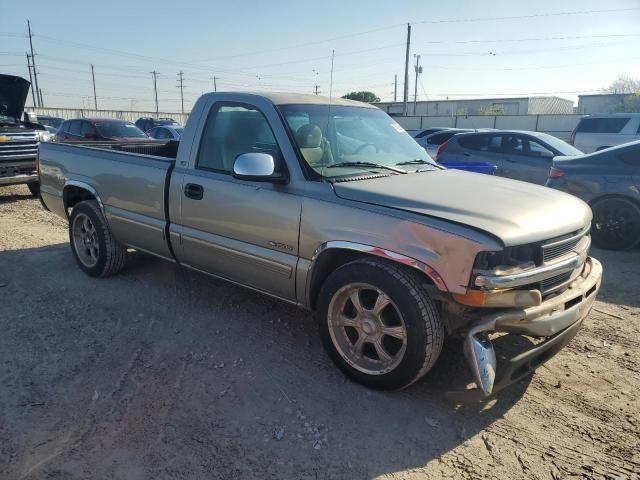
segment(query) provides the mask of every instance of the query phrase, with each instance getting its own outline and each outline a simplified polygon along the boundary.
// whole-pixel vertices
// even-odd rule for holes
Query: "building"
[[[624,98],[630,94],[626,94],[609,93],[607,94],[601,94],[579,95],[578,106],[575,113],[582,114],[609,113],[614,106],[623,103]]]
[[[574,113],[573,101],[555,96],[549,97],[528,97],[444,100],[417,101],[414,113],[414,102],[408,102],[408,115],[426,116],[480,115],[494,111],[498,111],[503,115],[552,114],[569,114]],[[379,102],[377,106],[392,116],[403,115],[403,102]]]

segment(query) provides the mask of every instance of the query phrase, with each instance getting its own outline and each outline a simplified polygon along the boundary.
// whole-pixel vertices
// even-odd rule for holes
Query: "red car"
[[[55,136],[55,141],[60,142],[84,142],[88,141],[111,142],[146,142],[153,141],[148,138],[143,131],[130,122],[116,119],[104,118],[86,118],[84,119],[78,119],[66,120],[59,128]]]

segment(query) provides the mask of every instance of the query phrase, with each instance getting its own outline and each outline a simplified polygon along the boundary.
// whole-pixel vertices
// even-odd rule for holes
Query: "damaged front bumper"
[[[591,308],[600,287],[602,272],[602,266],[595,258],[587,257],[581,274],[568,287],[565,291],[549,299],[534,307],[502,310],[483,316],[473,323],[466,336],[464,346],[464,352],[473,374],[475,382],[487,396],[522,378],[548,360],[564,347],[576,334]],[[498,371],[495,351],[488,333],[499,332],[537,337],[548,337],[544,342],[506,361]]]

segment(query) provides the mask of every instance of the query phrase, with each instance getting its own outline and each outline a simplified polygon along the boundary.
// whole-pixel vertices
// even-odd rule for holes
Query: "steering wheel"
[[[375,148],[375,152],[378,153],[379,153],[379,148],[377,144],[373,143],[365,143],[356,148],[356,149],[353,154],[357,154],[359,153],[367,147],[371,146]]]

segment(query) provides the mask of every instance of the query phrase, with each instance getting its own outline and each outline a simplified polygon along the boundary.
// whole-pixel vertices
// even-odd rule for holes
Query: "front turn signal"
[[[540,305],[542,301],[542,296],[540,290],[505,290],[493,291],[469,290],[464,294],[452,294],[453,298],[459,303],[467,306],[482,307],[530,307]]]

